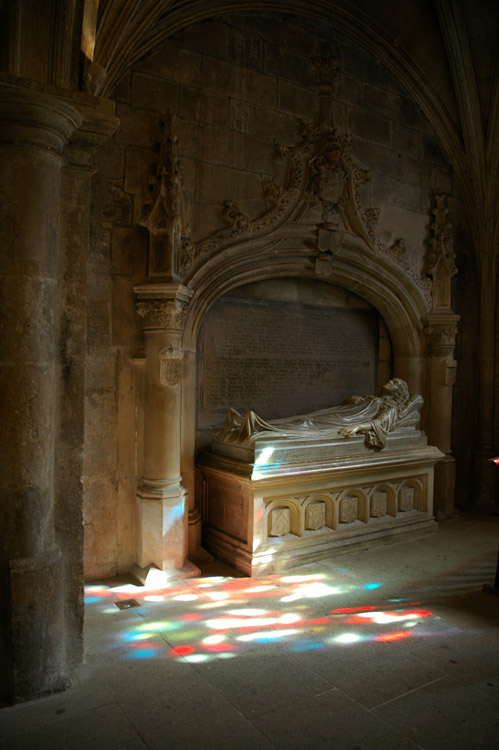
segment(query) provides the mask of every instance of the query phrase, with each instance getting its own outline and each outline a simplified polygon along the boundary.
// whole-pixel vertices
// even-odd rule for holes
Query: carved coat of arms
[[[159,352],[160,360],[160,380],[162,384],[171,387],[178,385],[182,376],[182,370],[183,354],[181,350],[175,349],[172,346]]]

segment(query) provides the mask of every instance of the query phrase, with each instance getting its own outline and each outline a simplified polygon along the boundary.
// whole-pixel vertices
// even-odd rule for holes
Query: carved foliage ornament
[[[434,204],[432,212],[434,218],[431,225],[432,235],[430,239],[426,263],[426,272],[432,275],[439,261],[444,260],[448,268],[449,275],[454,275],[458,272],[455,263],[455,256],[453,248],[452,226],[448,219],[449,211],[446,204],[448,196],[442,193],[436,193],[434,196]]]
[[[341,64],[338,55],[335,55],[328,45],[323,45],[310,56],[310,63],[318,83],[330,83],[332,79],[339,75],[341,68]]]
[[[182,330],[184,326],[184,312],[185,308],[184,304],[176,300],[156,299],[152,300],[138,300],[136,308],[138,313],[143,319],[143,326],[144,330],[156,330],[161,329],[178,330]]]
[[[201,264],[227,247],[250,238],[264,237],[290,221],[299,222],[308,209],[312,209],[319,213],[322,228],[339,232],[343,226],[361,236],[375,254],[382,254],[392,262],[400,266],[420,291],[430,311],[432,300],[432,284],[430,279],[422,275],[414,254],[409,252],[402,239],[396,239],[389,248],[381,242],[377,235],[376,228],[379,217],[379,207],[362,207],[361,187],[370,180],[370,173],[354,163],[350,151],[350,138],[320,119],[313,122],[302,121],[299,132],[301,139],[297,145],[277,144],[275,148],[276,158],[287,161],[287,177],[282,187],[269,180],[262,181],[262,189],[267,209],[259,218],[251,219],[235,201],[227,200],[223,204],[222,215],[228,227],[197,243],[189,239],[185,229],[181,234],[179,267],[182,278],[187,279]],[[453,254],[448,242],[448,226],[439,213],[435,217],[435,241],[431,247],[443,246],[446,259],[454,274]],[[313,264],[317,275],[327,276],[331,274],[335,248],[326,250],[319,248]]]
[[[453,349],[455,345],[455,341],[457,333],[457,326],[453,325],[446,325],[442,326],[436,325],[429,325],[426,330],[432,347],[444,347]]]

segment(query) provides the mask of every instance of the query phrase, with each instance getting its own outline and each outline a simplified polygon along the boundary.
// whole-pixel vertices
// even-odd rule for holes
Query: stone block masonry
[[[261,180],[285,183],[287,166],[275,156],[275,144],[296,144],[301,120],[314,121],[318,110],[318,90],[309,58],[320,43],[335,37],[342,69],[332,88],[331,125],[352,138],[352,158],[362,168],[371,172],[371,181],[360,187],[363,208],[379,208],[384,222],[381,236],[391,239],[402,236],[409,245],[416,215],[418,228],[427,222],[428,195],[432,188],[451,185],[451,178],[436,144],[436,137],[421,111],[402,91],[387,69],[361,50],[336,37],[335,29],[324,23],[275,14],[237,12],[188,27],[162,43],[125,73],[109,96],[116,100],[121,125],[116,135],[98,157],[89,261],[89,303],[87,312],[88,418],[85,445],[86,467],[98,467],[97,479],[85,501],[91,525],[91,541],[86,560],[91,561],[91,549],[103,551],[99,574],[115,575],[133,557],[134,479],[140,472],[134,450],[136,429],[134,409],[127,408],[142,388],[133,371],[115,364],[140,359],[144,335],[135,309],[133,288],[147,277],[147,231],[139,224],[156,164],[161,117],[170,112],[175,116],[175,131],[184,185],[185,212],[191,238],[198,241],[227,226],[221,212],[224,201],[235,201],[250,220],[262,215],[266,209]],[[390,366],[388,354],[379,367],[387,374]],[[99,521],[100,515],[109,521],[107,530]],[[418,247],[410,252],[422,253],[418,232]],[[119,502],[120,514],[110,512]],[[106,431],[98,431],[100,419]]]

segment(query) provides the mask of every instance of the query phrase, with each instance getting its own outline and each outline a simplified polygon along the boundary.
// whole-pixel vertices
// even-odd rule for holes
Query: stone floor
[[[483,584],[494,584],[499,534],[499,514],[468,513],[441,523],[438,532],[421,540],[350,552],[313,565],[302,566],[285,575],[253,579],[242,578],[221,563],[209,564],[200,578],[186,581],[168,589],[148,590],[115,580],[87,586],[86,625],[86,663],[74,672],[74,687],[67,692],[0,710],[0,747],[16,750],[50,748],[105,750],[145,748],[224,750],[383,748],[467,749],[499,747],[499,597],[483,591]],[[139,606],[120,609],[115,604],[134,599]]]

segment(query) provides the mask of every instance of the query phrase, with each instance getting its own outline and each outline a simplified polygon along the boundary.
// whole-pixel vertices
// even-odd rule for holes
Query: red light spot
[[[202,619],[201,615],[194,613],[190,613],[192,614],[187,614],[182,616],[180,619],[184,621],[196,621]]]
[[[399,632],[394,632],[377,636],[374,640],[382,642],[389,642],[398,640],[410,637],[411,633],[407,631],[397,631]]]
[[[331,614],[347,614],[351,613],[367,611],[371,611],[377,608],[373,606],[367,606],[365,607],[347,608],[337,609],[332,611]]]
[[[214,652],[229,652],[235,650],[235,646],[231,644],[227,643],[220,643],[216,644],[204,644],[204,648],[209,651]]]
[[[169,653],[170,655],[175,656],[184,656],[188,655],[193,654],[195,650],[192,646],[186,646],[179,646],[171,649]]]

